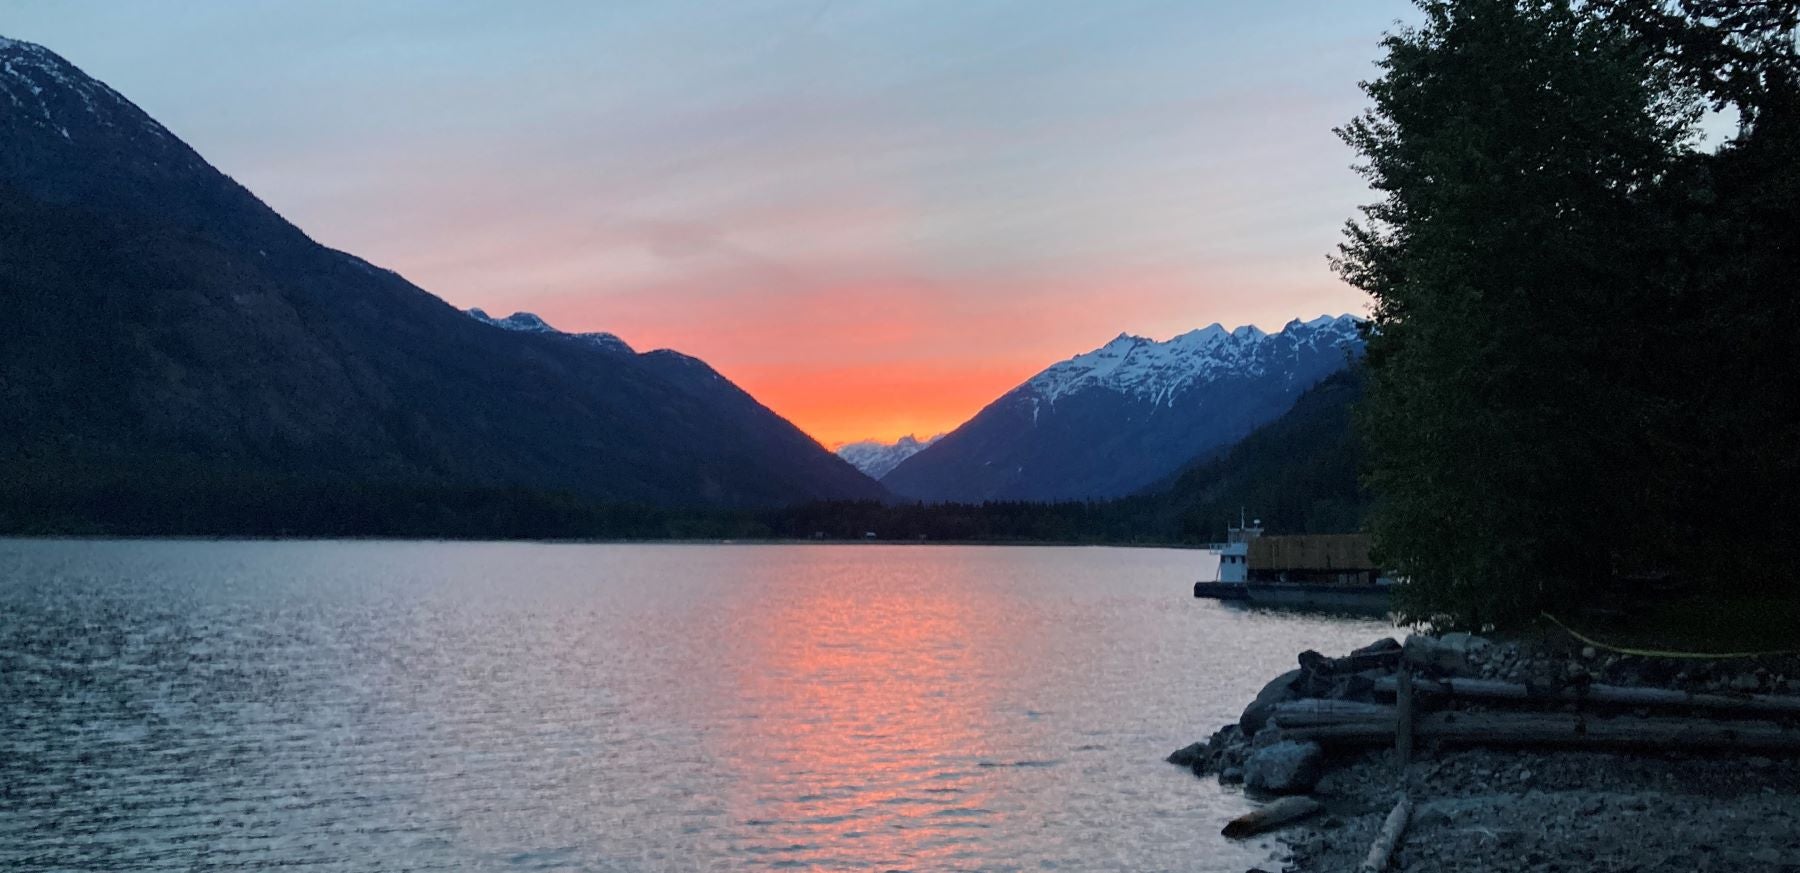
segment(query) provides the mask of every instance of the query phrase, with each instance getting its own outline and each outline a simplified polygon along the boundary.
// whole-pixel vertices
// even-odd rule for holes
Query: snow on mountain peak
[[[520,311],[501,319],[494,318],[480,308],[470,308],[464,312],[479,322],[503,329],[517,332],[550,334],[570,337],[610,351],[636,354],[635,350],[615,334],[600,332],[569,333],[556,329],[534,313]]]
[[[871,439],[840,445],[834,450],[838,455],[870,477],[879,480],[903,461],[937,441],[944,434],[938,434],[922,440],[911,434],[901,437],[891,444]]]
[[[22,120],[55,132],[64,140],[72,142],[78,138],[83,124],[129,129],[133,125],[160,140],[167,140],[169,135],[162,125],[140,111],[108,86],[88,76],[53,52],[37,44],[0,36],[0,112],[13,111]],[[82,112],[74,111],[78,103]]]
[[[1158,405],[1171,405],[1187,387],[1228,374],[1260,377],[1283,357],[1297,354],[1300,347],[1339,346],[1358,341],[1355,316],[1343,315],[1291,321],[1279,332],[1271,335],[1249,324],[1228,331],[1217,323],[1158,342],[1124,333],[1102,347],[1051,366],[1026,382],[1019,390],[1030,393],[1038,401],[1053,403],[1059,398],[1088,388],[1101,388],[1151,400]]]

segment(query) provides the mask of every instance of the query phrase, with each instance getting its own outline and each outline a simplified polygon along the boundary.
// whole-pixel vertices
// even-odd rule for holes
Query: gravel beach
[[[1759,756],[1651,755],[1470,749],[1425,753],[1415,761],[1411,794],[1416,807],[1390,870],[1481,873],[1579,871],[1650,873],[1686,871],[1800,871],[1800,762]],[[1356,870],[1394,800],[1400,781],[1393,752],[1381,750],[1335,761],[1313,792],[1326,806],[1325,814],[1283,834],[1287,870],[1304,873]]]
[[[1237,722],[1169,756],[1171,761],[1228,784],[1243,783],[1251,796],[1305,795],[1322,803],[1323,811],[1260,837],[1276,857],[1274,869],[1305,873],[1357,870],[1403,789],[1412,802],[1412,815],[1387,869],[1403,871],[1667,873],[1678,871],[1800,871],[1800,748],[1790,742],[1800,717],[1793,707],[1800,661],[1792,657],[1702,660],[1623,655],[1560,642],[1493,642],[1464,634],[1379,641],[1338,659],[1302,652],[1298,669],[1272,680]],[[1421,686],[1439,690],[1414,697],[1431,718],[1477,719],[1502,712],[1585,720],[1588,725],[1648,723],[1651,715],[1735,730],[1755,724],[1788,734],[1781,749],[1704,749],[1685,743],[1614,749],[1511,747],[1493,743],[1443,743],[1420,736],[1405,774],[1393,746],[1314,741],[1308,716],[1385,711],[1392,731],[1395,675],[1404,669]],[[1604,704],[1607,689],[1649,689],[1699,696],[1683,700],[1707,706],[1637,706]],[[1499,682],[1529,692],[1517,700],[1478,699],[1443,691],[1459,682],[1491,689]],[[1754,698],[1766,709],[1752,714],[1733,710]]]

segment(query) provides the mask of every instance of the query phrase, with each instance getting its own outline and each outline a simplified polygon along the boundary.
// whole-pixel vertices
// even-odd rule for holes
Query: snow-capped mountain
[[[870,440],[847,443],[836,448],[837,454],[867,475],[878,480],[908,458],[934,443],[944,435],[940,434],[921,440],[909,434],[892,443]]]
[[[1306,349],[1335,348],[1357,339],[1356,320],[1351,316],[1322,316],[1306,322],[1291,321],[1275,339],[1254,326],[1245,325],[1229,331],[1217,323],[1160,342],[1123,333],[1102,347],[1051,366],[1026,382],[1036,398],[1053,404],[1059,398],[1088,388],[1102,388],[1171,407],[1188,388],[1224,376],[1260,376]]]
[[[1125,334],[1094,350],[1052,365],[989,405],[968,422],[879,478],[896,494],[927,500],[1052,499],[1106,498],[1132,493],[1162,480],[1198,456],[1220,450],[1284,413],[1303,391],[1345,366],[1361,349],[1357,318],[1344,315],[1292,321],[1273,334],[1249,325],[1228,330],[1217,323],[1161,342]]]
[[[635,354],[635,350],[626,342],[614,334],[603,332],[570,333],[556,329],[534,313],[519,311],[503,319],[493,318],[480,308],[471,308],[464,311],[478,321],[503,329],[520,332],[554,334],[570,337],[607,351]]]

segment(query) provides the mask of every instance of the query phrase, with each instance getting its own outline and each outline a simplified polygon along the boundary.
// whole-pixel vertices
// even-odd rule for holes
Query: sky
[[[743,2],[347,2],[0,0],[0,35],[42,43],[121,92],[319,241],[388,267],[458,307],[535,312],[565,331],[613,331],[640,349],[670,347],[699,357],[825,444],[947,431],[1035,372],[1126,332],[1161,339],[1215,322],[1275,329],[1293,318],[1368,311],[1367,297],[1335,278],[1326,262],[1356,206],[1373,198],[1332,129],[1360,112],[1382,32],[1416,16],[1399,0],[1079,2],[991,0]]]

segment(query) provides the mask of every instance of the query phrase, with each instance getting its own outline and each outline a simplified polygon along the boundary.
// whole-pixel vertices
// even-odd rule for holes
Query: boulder
[[[1296,669],[1283,674],[1270,682],[1261,690],[1253,702],[1247,706],[1241,715],[1238,725],[1243,735],[1252,737],[1265,726],[1276,704],[1297,699],[1296,685],[1306,674],[1304,670]]]
[[[1312,789],[1323,774],[1324,753],[1318,743],[1289,741],[1284,740],[1256,750],[1246,759],[1243,769],[1245,787],[1276,793],[1304,793]]]
[[[1413,664],[1452,674],[1465,673],[1471,666],[1471,654],[1485,652],[1491,645],[1486,639],[1466,633],[1458,632],[1436,637],[1417,634],[1409,635],[1404,645],[1405,659]]]
[[[1170,754],[1166,760],[1170,763],[1188,767],[1192,767],[1196,762],[1203,761],[1209,752],[1205,743],[1195,742]]]
[[[1397,653],[1402,650],[1402,645],[1392,637],[1388,637],[1367,646],[1351,651],[1351,657]]]

